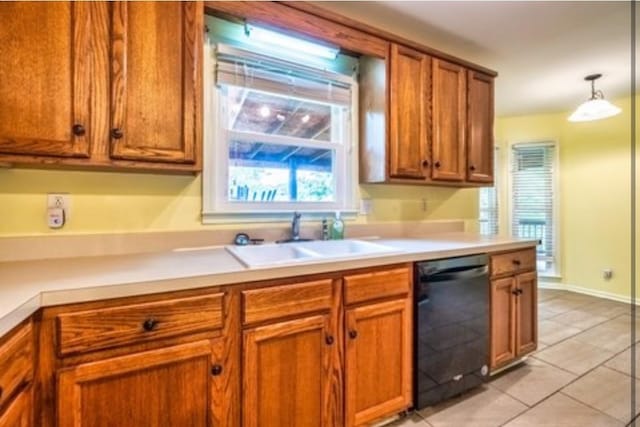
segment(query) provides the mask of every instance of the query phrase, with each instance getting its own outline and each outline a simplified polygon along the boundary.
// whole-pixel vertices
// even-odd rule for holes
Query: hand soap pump
[[[335,219],[333,221],[331,228],[331,240],[340,240],[344,238],[344,222],[342,221],[340,212],[336,211],[335,215]]]

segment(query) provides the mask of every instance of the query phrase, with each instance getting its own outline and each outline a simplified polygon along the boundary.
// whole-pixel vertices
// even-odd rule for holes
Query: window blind
[[[494,169],[497,173],[494,173],[494,185],[491,187],[483,187],[480,189],[479,200],[479,215],[480,233],[484,235],[497,235],[499,232],[499,208],[498,193],[497,189],[499,184],[497,171],[499,170],[498,148],[496,147],[494,154]]]
[[[351,78],[340,74],[314,68],[267,56],[222,44],[217,44],[216,49],[216,84],[220,84],[244,87],[276,94],[287,94],[288,96],[346,106],[351,105]]]
[[[554,263],[556,255],[555,250],[554,197],[555,144],[551,143],[538,143],[534,144],[517,144],[512,147],[512,163],[511,167],[512,181],[512,234],[516,237],[536,239],[540,241],[537,250],[539,260],[544,261],[549,265]]]

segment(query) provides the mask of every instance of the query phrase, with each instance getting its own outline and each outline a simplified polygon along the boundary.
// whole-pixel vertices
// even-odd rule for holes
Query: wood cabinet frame
[[[75,427],[81,425],[80,415],[82,406],[81,389],[84,384],[90,384],[137,373],[148,369],[160,367],[198,359],[204,359],[202,375],[206,375],[206,390],[210,389],[211,365],[216,362],[211,360],[212,350],[211,342],[207,340],[129,355],[83,364],[60,371],[58,378],[57,411],[58,427]],[[206,412],[204,416],[208,424],[211,417],[209,413],[210,409],[206,403],[204,407]],[[208,402],[208,396],[204,396],[204,401]],[[100,413],[95,415],[100,418]]]
[[[430,139],[431,83],[431,58],[423,53],[397,44],[392,44],[389,62],[389,103],[388,172],[390,178],[400,178],[424,180],[429,178],[430,164]],[[417,68],[411,76],[405,75],[399,66],[404,57],[406,61],[413,61]],[[400,90],[405,83],[417,81],[418,91],[407,93]],[[417,116],[407,117],[415,109],[417,109]],[[408,147],[412,149],[413,154],[417,152],[417,156],[405,151]]]
[[[91,50],[97,35],[94,18],[94,10],[96,6],[91,3],[71,2],[68,6],[70,10],[69,22],[71,38],[68,42],[71,55],[68,59],[72,81],[68,100],[58,100],[62,102],[69,102],[71,109],[71,120],[63,125],[67,128],[68,137],[63,140],[37,137],[18,137],[11,135],[0,135],[0,153],[18,155],[33,155],[52,156],[58,158],[72,157],[81,158],[89,158],[91,146],[96,137],[95,120],[96,113],[92,107],[92,94],[94,89],[91,62],[86,59]],[[23,100],[29,100],[39,95],[37,87],[21,87],[17,89],[25,91],[19,98]],[[39,121],[57,121],[59,117],[41,117]],[[10,58],[4,58],[5,66],[9,67],[11,63]],[[80,126],[82,131],[74,131],[74,126]],[[60,52],[47,52],[48,55],[56,55]],[[21,72],[31,73],[33,69],[26,69]],[[7,30],[12,28],[5,23]],[[21,32],[25,29],[14,29]],[[47,7],[45,4],[37,7]],[[0,78],[4,75],[0,71]],[[14,66],[19,66],[17,61]],[[31,52],[26,54],[35,54]]]
[[[198,173],[202,166],[202,42],[201,24],[203,12],[236,18],[252,23],[286,31],[293,31],[304,37],[333,45],[352,53],[388,60],[390,43],[396,43],[437,58],[457,64],[492,77],[497,76],[496,72],[440,51],[304,2],[197,1],[184,3],[189,31],[185,33],[185,54],[183,59],[185,66],[183,118],[184,135],[181,148],[163,148],[127,139],[127,131],[121,138],[112,138],[112,130],[118,126],[124,126],[127,106],[121,100],[127,88],[127,78],[122,66],[127,54],[121,43],[122,37],[126,38],[126,26],[123,20],[127,6],[119,3],[98,2],[72,5],[79,10],[86,10],[87,19],[77,19],[86,24],[81,30],[90,25],[92,34],[90,46],[82,51],[85,55],[78,63],[91,65],[92,80],[77,78],[77,89],[83,93],[77,97],[79,118],[86,122],[86,132],[60,144],[47,141],[8,142],[6,153],[0,155],[0,165],[29,165],[38,167],[97,170],[130,170],[171,173]],[[462,186],[459,182],[415,179],[420,172],[409,170],[410,176],[390,179],[386,154],[382,153],[384,164],[382,172],[361,164],[361,182],[389,182],[424,185]],[[390,135],[388,105],[375,105],[375,110],[383,115],[382,128],[376,127],[376,133],[383,131],[384,152]],[[487,185],[484,181],[469,179],[463,186]],[[389,99],[388,86],[383,89],[383,104]],[[92,116],[85,119],[81,111],[85,111]],[[113,35],[114,45],[109,41]]]
[[[202,129],[201,111],[202,73],[202,40],[203,12],[198,2],[185,2],[180,4],[182,58],[178,58],[182,71],[182,79],[180,83],[182,90],[181,120],[182,124],[181,135],[181,146],[173,149],[154,147],[153,141],[132,141],[128,134],[129,127],[127,117],[127,92],[130,86],[127,71],[129,66],[137,66],[128,62],[128,41],[130,34],[128,8],[136,5],[123,1],[112,3],[111,35],[111,157],[116,159],[178,163],[194,163],[197,159],[196,150],[200,150]],[[116,139],[113,129],[119,129],[122,135]],[[148,108],[163,108],[163,106],[152,106]]]
[[[332,378],[334,354],[339,353],[334,350],[339,344],[332,329],[332,322],[329,313],[308,316],[292,320],[282,321],[248,330],[244,332],[244,341],[243,356],[244,360],[243,383],[243,427],[257,427],[261,425],[258,408],[268,402],[261,402],[259,396],[260,386],[259,377],[260,345],[271,340],[313,332],[318,332],[319,345],[322,350],[321,361],[321,367],[315,367],[321,371],[319,391],[321,395],[319,405],[321,425],[326,426],[333,426],[333,417],[330,410],[331,404],[335,390]],[[313,399],[313,396],[308,396],[301,390],[297,390],[299,396],[286,396],[291,390],[281,390],[278,396],[273,395],[273,399],[281,399],[292,400],[300,397]]]
[[[402,366],[397,366],[402,373],[402,392],[397,396],[357,415],[358,424],[363,425],[408,408],[411,402],[412,324],[412,264],[397,264],[379,267],[179,292],[150,296],[141,296],[47,308],[35,315],[40,351],[35,383],[38,394],[35,410],[37,425],[53,427],[57,421],[62,426],[79,422],[79,399],[59,399],[63,395],[77,395],[85,384],[129,375],[139,369],[163,365],[172,359],[187,360],[205,358],[213,365],[222,365],[217,375],[208,377],[209,423],[218,426],[241,426],[244,405],[244,424],[251,425],[252,404],[257,398],[250,379],[255,377],[256,365],[250,362],[255,356],[259,344],[287,335],[304,334],[308,331],[316,331],[323,348],[322,361],[322,415],[323,426],[345,426],[344,396],[345,352],[345,315],[362,322],[379,315],[392,316],[394,325],[402,323]],[[183,336],[159,337],[155,340],[123,341],[116,346],[95,351],[57,355],[56,319],[63,314],[102,312],[116,314],[105,321],[117,320],[128,307],[146,306],[171,307],[171,301],[209,300],[218,301],[224,293],[222,329],[217,331],[186,330]],[[243,293],[247,294],[252,309],[243,321]],[[292,311],[298,296],[306,303]],[[274,306],[273,312],[266,314],[266,304]],[[185,362],[190,366],[202,366],[202,359],[195,365]],[[202,410],[202,401],[198,400],[198,411]],[[350,304],[343,302],[348,295]],[[58,396],[56,386],[61,388]]]
[[[491,369],[495,370],[508,365],[515,360],[536,350],[538,339],[537,306],[537,273],[535,269],[535,248],[513,251],[491,255],[491,312],[490,365]],[[499,334],[508,329],[506,348],[501,353],[499,338],[505,336]]]
[[[460,65],[434,58],[432,76],[433,82],[432,97],[433,107],[432,130],[432,144],[431,148],[433,165],[431,176],[432,180],[451,181],[464,181],[466,174],[466,147],[467,81],[466,70]],[[453,74],[456,78],[456,86],[450,91],[445,85],[444,73]],[[448,107],[450,102],[444,100],[455,100],[454,111],[449,111],[444,107]],[[446,129],[455,135],[449,138],[444,134]]]
[[[472,70],[467,70],[467,124],[466,177],[467,181],[490,184],[494,181],[494,123],[494,78],[489,75]],[[486,88],[487,94],[483,93],[482,87]]]
[[[390,301],[374,302],[358,307],[346,309],[345,326],[346,331],[345,368],[345,390],[346,395],[345,414],[346,425],[352,427],[366,425],[380,418],[403,410],[410,406],[412,399],[412,327],[412,299],[409,297]],[[400,331],[401,349],[395,349],[401,353],[400,380],[400,389],[397,395],[368,408],[358,411],[357,404],[358,396],[362,393],[368,393],[368,390],[358,390],[358,375],[374,376],[376,372],[359,372],[358,359],[358,349],[360,336],[359,327],[359,322],[399,314],[402,330]],[[368,353],[367,357],[376,358],[376,351]]]
[[[119,2],[92,1],[84,3],[71,2],[71,6],[79,15],[75,17],[77,44],[74,54],[74,90],[78,93],[74,98],[75,123],[69,123],[70,141],[8,141],[5,151],[0,143],[0,164],[4,166],[17,165],[21,166],[83,170],[111,170],[191,174],[199,172],[202,166],[202,23],[204,8],[202,1],[187,2],[182,6],[187,10],[185,24],[189,48],[183,59],[191,61],[185,68],[185,82],[184,113],[182,147],[178,150],[168,150],[137,146],[148,141],[131,141],[133,146],[117,144],[112,152],[111,124],[112,109],[117,110],[115,115],[118,119],[126,114],[126,107],[120,102],[122,85],[113,83],[112,77],[111,42],[112,12],[127,8]],[[72,135],[71,130],[74,124],[81,124],[84,128],[84,135]],[[117,45],[113,55],[123,60],[125,53]],[[119,78],[124,77],[119,69],[112,73]],[[44,3],[38,7],[48,7]]]

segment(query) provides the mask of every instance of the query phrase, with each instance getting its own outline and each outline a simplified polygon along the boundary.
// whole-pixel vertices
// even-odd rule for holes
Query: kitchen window
[[[357,85],[353,77],[231,46],[217,43],[213,54],[212,99],[210,111],[206,113],[211,137],[205,138],[207,160],[205,165],[204,202],[204,218],[224,215],[267,216],[277,217],[292,211],[315,213],[353,210],[356,183],[353,151],[355,138],[352,120],[356,106]]]
[[[496,147],[494,153],[494,183],[492,187],[482,187],[479,191],[479,229],[481,235],[497,235],[499,232],[499,200],[498,187],[499,183],[498,179],[499,175],[499,170],[498,147]]]
[[[511,233],[515,237],[539,240],[537,250],[538,268],[539,272],[551,275],[556,274],[557,268],[557,206],[556,199],[557,161],[556,144],[552,142],[520,143],[511,146]]]

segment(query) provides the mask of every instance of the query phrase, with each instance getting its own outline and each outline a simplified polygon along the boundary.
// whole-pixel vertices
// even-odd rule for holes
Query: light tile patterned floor
[[[629,397],[632,383],[631,372],[631,307],[626,304],[564,291],[539,289],[539,350],[523,364],[496,376],[484,386],[442,404],[411,414],[408,418],[392,423],[394,427],[570,427],[589,427],[626,426],[632,418]],[[638,398],[640,404],[640,347],[636,355]],[[640,341],[640,318],[636,322]]]

